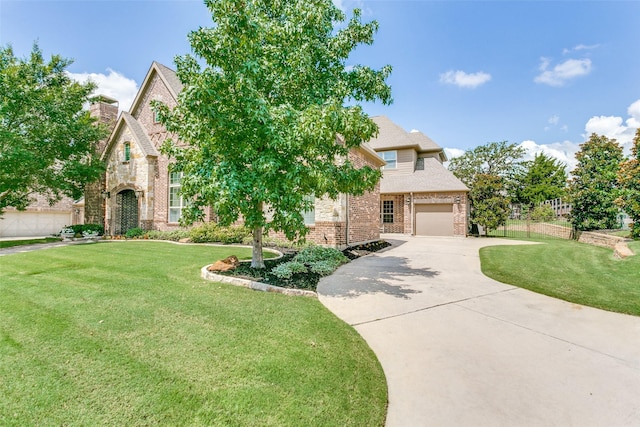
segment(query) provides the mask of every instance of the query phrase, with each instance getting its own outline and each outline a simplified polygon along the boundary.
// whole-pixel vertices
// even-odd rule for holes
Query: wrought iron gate
[[[138,227],[138,201],[134,191],[132,190],[124,190],[116,195],[116,209],[115,234],[120,235],[124,234],[130,229]]]

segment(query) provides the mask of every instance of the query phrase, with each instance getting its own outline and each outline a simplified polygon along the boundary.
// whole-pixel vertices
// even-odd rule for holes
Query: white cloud
[[[553,125],[557,125],[558,124],[560,119],[558,115],[554,115],[548,119],[548,123]]]
[[[472,73],[468,73],[459,70],[457,71],[450,70],[440,75],[440,82],[442,83],[455,85],[464,88],[475,88],[488,82],[492,78],[490,74],[482,72]]]
[[[111,69],[107,69],[108,74],[96,73],[68,73],[71,78],[75,80],[83,83],[90,80],[98,86],[94,94],[100,94],[108,96],[115,99],[119,102],[120,111],[129,109],[138,91],[138,85],[134,80],[126,77],[122,74]]]
[[[538,69],[542,72],[533,80],[537,83],[546,84],[552,86],[562,86],[568,81],[577,77],[587,75],[591,72],[592,66],[591,60],[587,58],[581,59],[568,59],[562,63],[555,65],[552,69],[548,69],[551,64],[551,60],[547,58],[541,58],[541,63]]]
[[[626,120],[618,116],[594,116],[589,119],[585,126],[585,132],[582,136],[587,140],[593,132],[594,133],[615,139],[621,144],[627,153],[629,152],[637,129],[640,127],[640,99],[631,104],[627,110],[629,116]]]
[[[465,150],[460,149],[456,148],[444,148],[444,150],[449,160],[464,155],[465,151]]]
[[[525,140],[519,145],[526,150],[525,160],[533,160],[536,154],[543,153],[558,160],[567,165],[567,171],[568,173],[576,167],[577,163],[575,155],[580,149],[579,144],[568,141],[559,142],[548,144],[538,144],[534,141],[530,140]]]
[[[588,50],[592,50],[597,48],[601,45],[600,44],[588,45],[580,44],[570,49],[565,48],[564,50],[563,48],[563,54],[567,54],[573,52]]]

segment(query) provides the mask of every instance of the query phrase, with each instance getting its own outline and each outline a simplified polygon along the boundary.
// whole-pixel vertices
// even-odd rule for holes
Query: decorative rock
[[[634,252],[627,246],[626,242],[620,242],[615,245],[614,250],[614,256],[621,259],[634,255]]]
[[[232,255],[222,260],[218,260],[213,264],[208,267],[208,271],[219,271],[223,272],[235,269],[241,263],[236,256]]]

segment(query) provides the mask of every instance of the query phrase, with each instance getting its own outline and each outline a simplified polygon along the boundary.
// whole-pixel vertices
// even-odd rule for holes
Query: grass
[[[614,258],[612,250],[566,240],[546,239],[539,245],[484,247],[480,252],[483,273],[498,281],[527,289],[571,302],[617,312],[640,316],[640,255],[620,260]],[[628,245],[636,254],[640,253],[640,242],[633,242]]]
[[[246,258],[251,249],[137,241],[77,245],[0,257],[0,425],[16,426],[31,425],[180,425],[279,426],[298,425],[383,426],[386,410],[386,381],[377,359],[355,330],[332,315],[316,299],[284,296],[204,281],[198,277],[201,266],[232,254]]]
[[[31,239],[19,240],[6,240],[0,241],[0,249],[3,248],[26,245],[59,242],[61,239],[54,237],[48,237],[46,238]]]

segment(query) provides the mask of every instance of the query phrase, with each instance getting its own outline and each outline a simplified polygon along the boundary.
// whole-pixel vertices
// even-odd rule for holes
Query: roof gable
[[[153,61],[149,70],[146,75],[140,88],[129,110],[131,113],[135,113],[138,109],[143,101],[155,76],[158,76],[162,81],[169,91],[171,95],[176,101],[179,94],[182,90],[183,86],[175,72],[169,68],[155,61]]]
[[[395,150],[402,148],[414,148],[418,153],[429,152],[438,152],[442,161],[446,161],[447,157],[442,148],[424,133],[417,131],[407,132],[385,116],[376,116],[371,118],[379,126],[379,132],[377,137],[373,138],[369,141],[369,145],[376,151]]]
[[[128,128],[133,136],[134,141],[147,158],[148,156],[157,157],[159,153],[151,142],[147,134],[139,122],[128,112],[122,112],[117,122],[111,135],[108,140],[108,144],[100,159],[104,161],[109,158],[114,147],[118,140],[118,136],[122,133],[125,128]]]

